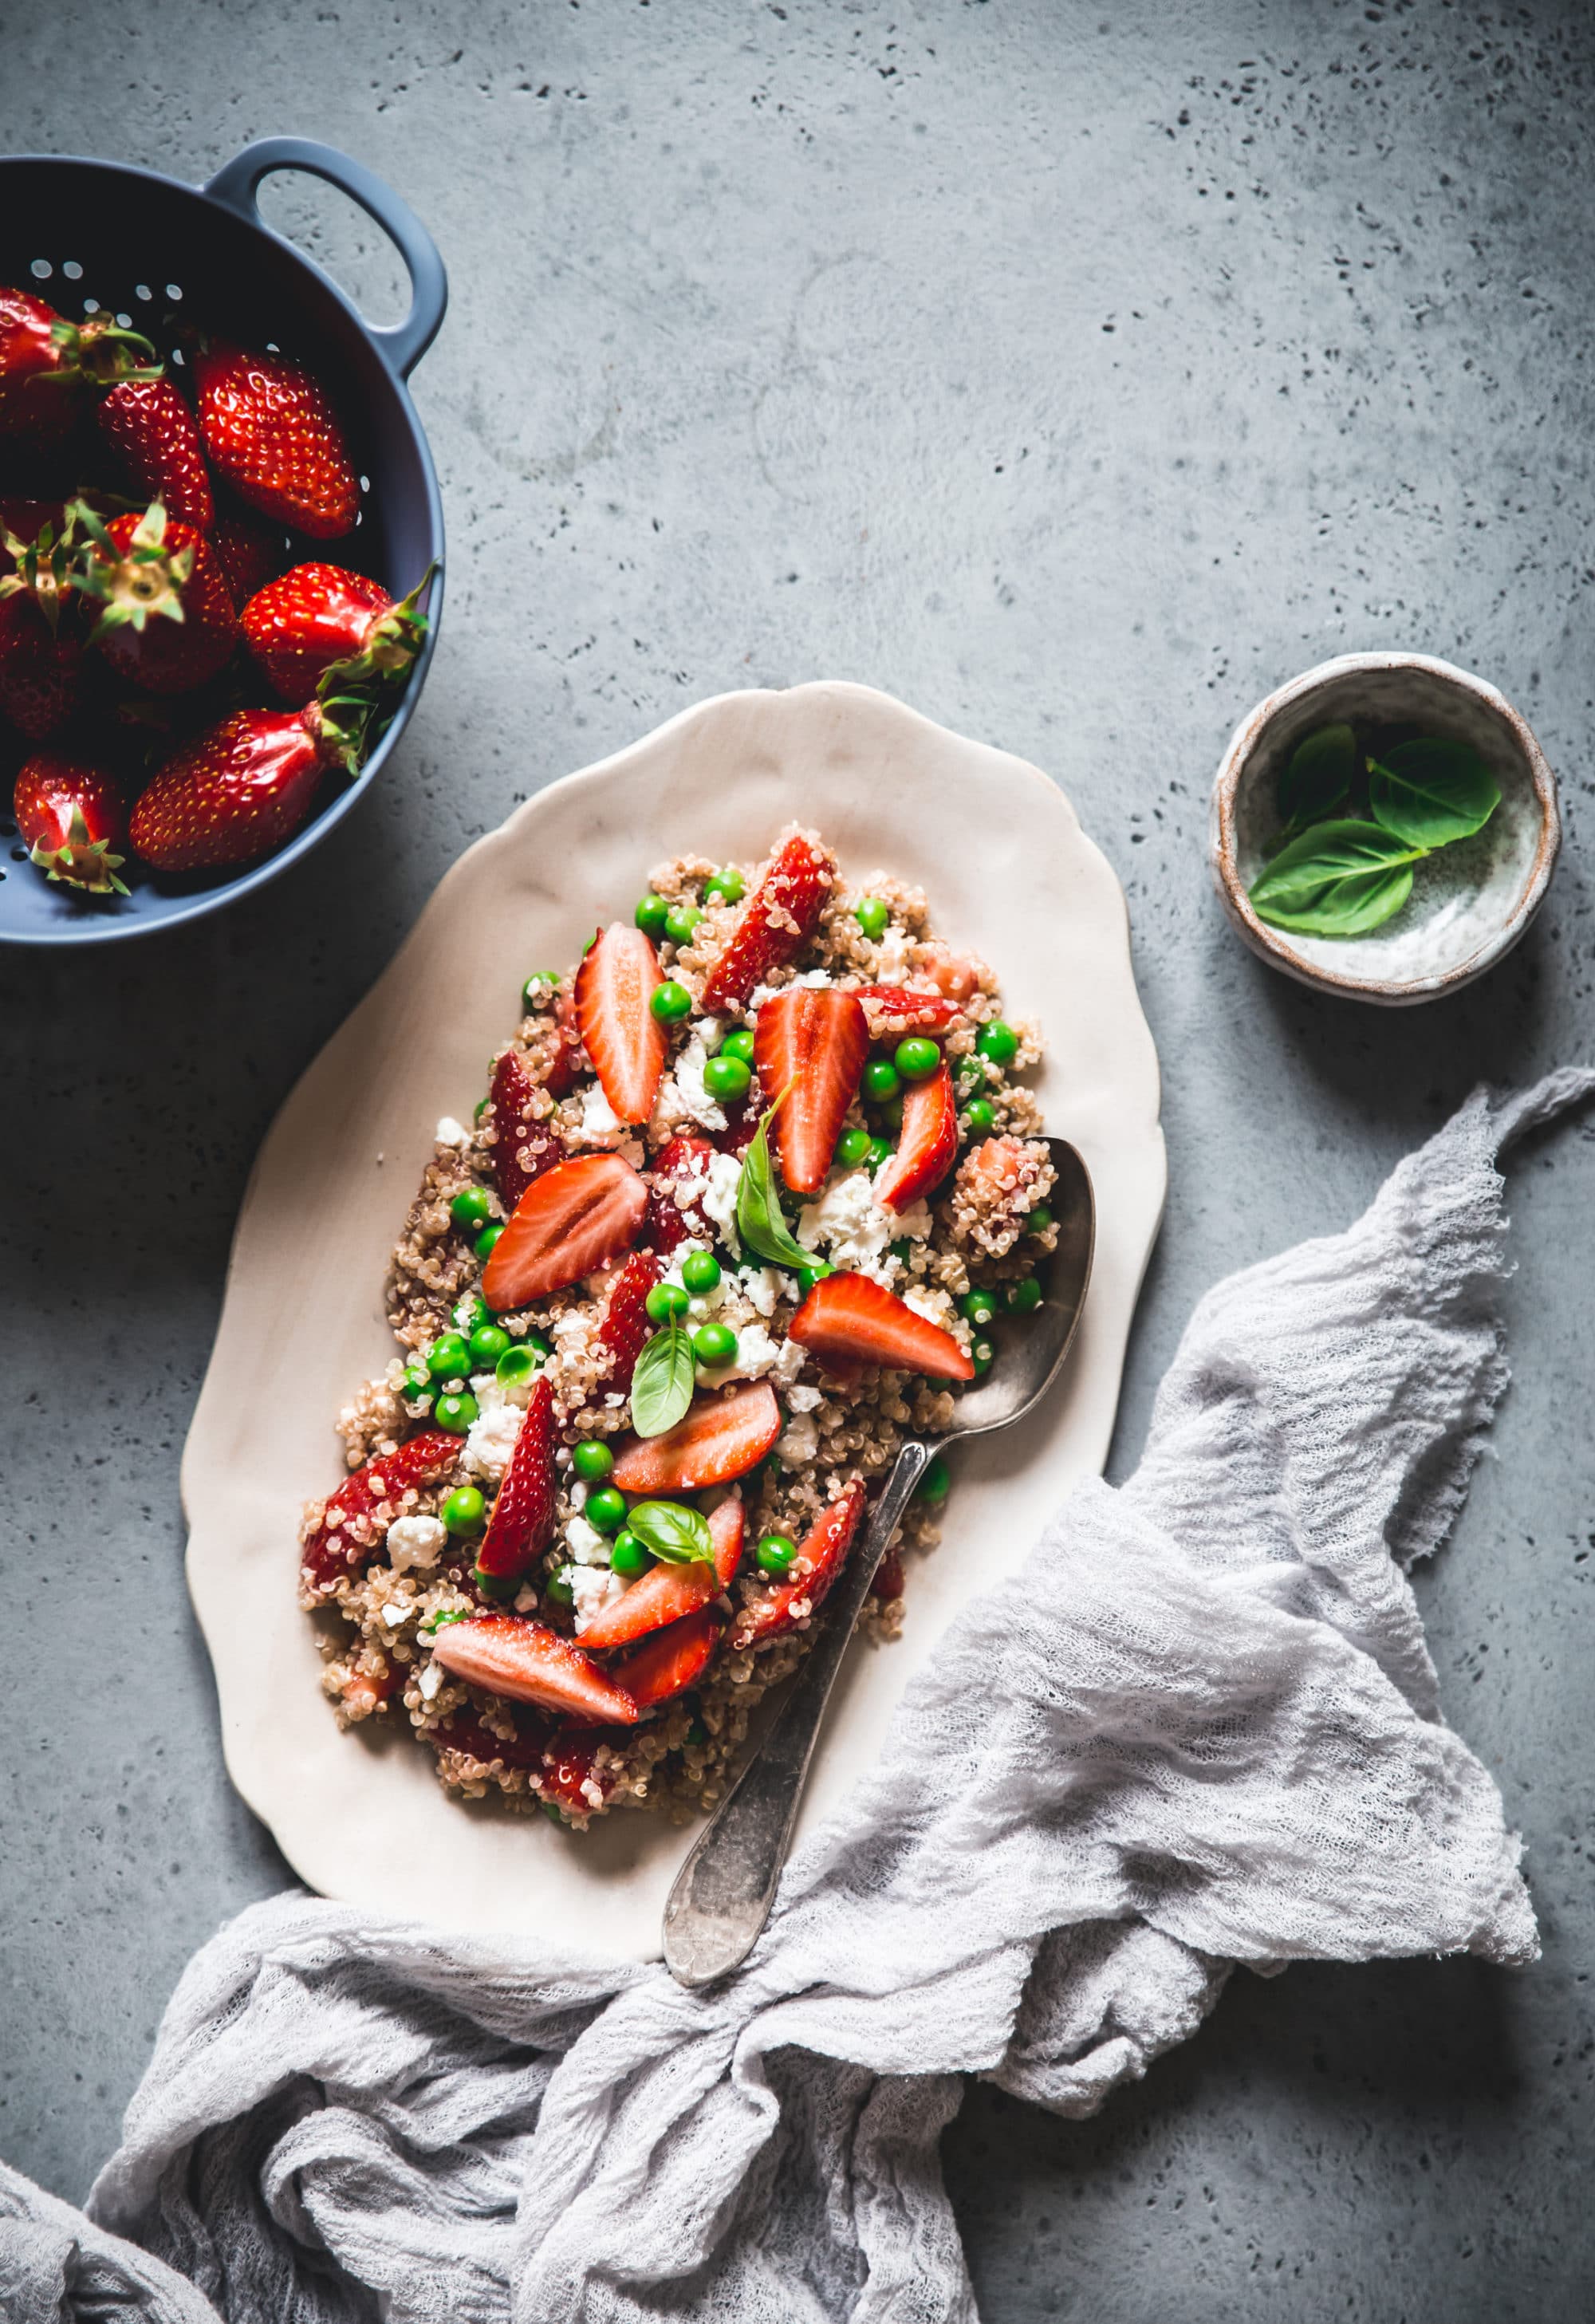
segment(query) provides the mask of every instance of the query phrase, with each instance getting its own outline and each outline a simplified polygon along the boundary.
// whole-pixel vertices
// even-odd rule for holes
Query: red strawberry
[[[189,408],[169,378],[125,381],[112,388],[101,402],[98,414],[99,429],[117,453],[137,492],[161,503],[170,517],[209,533],[215,520],[214,503],[198,428]]]
[[[399,1515],[399,1497],[407,1489],[437,1482],[456,1468],[462,1440],[448,1432],[421,1431],[388,1456],[377,1456],[346,1479],[327,1500],[322,1518],[302,1550],[302,1575],[308,1589],[324,1595],[339,1577],[368,1563],[381,1542],[392,1517],[374,1515],[380,1505],[392,1504],[391,1516]]]
[[[1039,1177],[1046,1157],[1044,1149],[1006,1133],[988,1139],[967,1154],[959,1168],[958,1182],[986,1212],[1002,1206],[1016,1219],[1031,1207],[1035,1198],[1028,1191]]]
[[[854,1480],[820,1516],[800,1546],[798,1555],[788,1575],[742,1606],[733,1622],[728,1641],[733,1650],[762,1643],[803,1621],[820,1604],[843,1566],[864,1509],[866,1495],[862,1481]]]
[[[333,768],[353,774],[358,761],[363,720],[353,729],[343,727],[333,715],[338,706],[311,704],[300,712],[236,711],[166,761],[134,804],[130,834],[134,852],[158,871],[179,872],[252,862],[284,843],[306,819],[325,774]]]
[[[553,1537],[556,1514],[553,1394],[549,1379],[540,1374],[535,1380],[513,1449],[476,1554],[477,1572],[498,1582],[513,1580],[547,1549]]]
[[[496,1759],[507,1766],[530,1771],[540,1767],[547,1747],[548,1723],[535,1713],[517,1711],[515,1737],[509,1738],[501,1738],[469,1712],[458,1711],[425,1738],[439,1754],[447,1750],[462,1753],[487,1766]]]
[[[338,687],[404,675],[412,662],[428,631],[427,616],[418,610],[418,598],[431,578],[430,571],[410,595],[397,604],[374,579],[327,563],[307,563],[294,567],[256,592],[242,608],[240,621],[247,643],[276,691],[289,703],[301,705],[310,699],[329,670],[336,669]]]
[[[770,1102],[779,1102],[772,1127],[784,1180],[794,1192],[813,1193],[824,1184],[844,1118],[855,1093],[869,1049],[870,1035],[864,1011],[855,995],[834,989],[793,986],[767,1001],[757,1014],[754,1056],[761,1086]]]
[[[544,1085],[556,1100],[570,1093],[583,1066],[584,1056],[580,1036],[576,1028],[574,1001],[568,993],[561,992],[554,1002],[556,1038],[544,1074]]]
[[[727,945],[710,972],[703,991],[702,1006],[707,1014],[742,1007],[771,969],[791,960],[813,935],[835,878],[834,859],[800,833],[792,834],[782,844],[745,905]]]
[[[631,1694],[607,1676],[579,1646],[541,1624],[507,1613],[488,1613],[448,1625],[435,1633],[433,1658],[452,1674],[488,1692],[534,1703],[580,1720],[632,1725],[639,1711]]]
[[[647,1189],[640,1175],[618,1154],[604,1152],[566,1160],[538,1177],[522,1196],[486,1263],[482,1295],[491,1307],[503,1314],[565,1287],[620,1255],[634,1240],[647,1210]]]
[[[0,708],[31,741],[46,741],[68,721],[78,700],[83,640],[76,620],[76,593],[72,572],[73,520],[69,512],[58,522],[47,508],[41,521],[32,524],[33,503],[29,505],[27,535],[8,529],[0,533]]]
[[[601,1729],[564,1727],[556,1731],[542,1753],[538,1788],[541,1798],[583,1823],[595,1809],[589,1791],[596,1789],[602,1800],[613,1786],[615,1778],[609,1769],[596,1765],[596,1754],[606,1738]]]
[[[714,1231],[700,1204],[705,1166],[716,1150],[706,1139],[688,1134],[673,1136],[655,1157],[650,1176],[651,1184],[646,1237],[654,1250],[667,1256],[688,1237],[712,1242]],[[678,1202],[677,1193],[685,1186],[699,1189],[685,1205]]]
[[[945,945],[936,945],[924,957],[924,971],[943,994],[960,1003],[966,1002],[991,975],[986,964],[974,954],[954,954]]]
[[[939,1184],[954,1161],[958,1139],[956,1108],[951,1073],[944,1060],[936,1074],[905,1088],[901,1128],[896,1153],[880,1169],[874,1183],[876,1204],[900,1213]]]
[[[758,1103],[744,1101],[726,1106],[727,1124],[725,1130],[715,1134],[714,1143],[716,1149],[738,1159],[742,1157],[756,1135],[763,1111]]]
[[[376,1672],[356,1669],[341,1688],[338,1700],[346,1715],[356,1721],[369,1717],[398,1691],[401,1674],[397,1665],[379,1650],[367,1646],[364,1651],[368,1655],[375,1655],[381,1666]]]
[[[715,1554],[712,1562],[696,1560],[683,1563],[659,1563],[631,1586],[621,1599],[600,1611],[583,1635],[583,1645],[589,1652],[601,1652],[630,1643],[698,1610],[729,1586],[741,1560],[746,1517],[741,1497],[733,1496],[719,1505],[707,1520]]]
[[[210,532],[211,544],[235,606],[243,606],[281,570],[282,557],[281,542],[272,533],[253,521],[228,515],[218,518]]]
[[[772,1447],[782,1428],[780,1410],[769,1382],[761,1381],[698,1400],[677,1426],[654,1437],[628,1439],[616,1455],[613,1482],[624,1492],[651,1494],[692,1491],[733,1481],[751,1470]]]
[[[658,1259],[649,1252],[639,1251],[628,1256],[611,1286],[604,1315],[596,1335],[597,1352],[606,1363],[605,1389],[629,1395],[636,1360],[652,1328],[646,1308],[647,1297],[662,1273]]]
[[[938,1378],[967,1380],[974,1376],[974,1365],[952,1336],[866,1276],[838,1272],[816,1282],[791,1323],[788,1334],[825,1363],[834,1359],[869,1362]]]
[[[663,980],[653,945],[642,930],[618,921],[601,935],[582,961],[575,983],[576,1019],[580,1036],[611,1108],[620,1122],[633,1126],[646,1121],[650,1113],[668,1050],[664,1028],[650,1010],[650,998]]]
[[[866,1012],[871,1038],[897,1038],[912,1033],[934,1033],[943,1030],[963,1013],[955,1000],[903,988],[874,986],[860,988],[855,995]]]
[[[902,1596],[905,1581],[903,1563],[900,1551],[895,1547],[883,1554],[871,1584],[871,1594],[880,1600],[886,1601]]]
[[[74,511],[89,540],[76,572],[79,588],[101,609],[89,638],[124,680],[160,696],[190,691],[213,677],[230,658],[237,639],[236,617],[218,566],[205,537],[191,525],[170,518],[157,501],[140,517],[122,515],[106,524],[83,503]]]
[[[722,1613],[705,1607],[652,1636],[611,1666],[611,1674],[642,1711],[674,1697],[694,1684],[712,1657],[725,1628]]]
[[[563,1150],[556,1134],[536,1113],[538,1085],[521,1054],[511,1047],[497,1059],[490,1085],[489,1104],[493,1134],[493,1167],[494,1181],[507,1214],[512,1211],[533,1179],[559,1158]]]
[[[125,840],[128,816],[118,788],[99,767],[52,754],[37,754],[23,763],[16,780],[12,808],[23,841],[30,847],[32,862],[49,877],[93,893],[129,893],[116,874],[125,858],[111,851]]]
[[[39,450],[63,441],[77,420],[81,390],[89,383],[104,385],[119,379],[150,377],[154,349],[143,336],[116,326],[109,315],[98,314],[78,326],[69,322],[32,292],[0,286],[0,439],[12,439]]]
[[[253,353],[216,339],[194,356],[201,436],[214,468],[249,506],[317,540],[338,538],[352,530],[359,512],[360,488],[338,422],[321,387],[304,368],[276,353]]]

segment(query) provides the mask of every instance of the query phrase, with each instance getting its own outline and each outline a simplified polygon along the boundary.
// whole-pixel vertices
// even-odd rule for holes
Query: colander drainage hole
[[[181,287],[174,283],[169,282],[165,287],[166,296],[173,300],[180,300],[184,295]]]
[[[149,286],[142,283],[135,285],[135,295],[139,300],[146,302],[151,300],[153,295]]]
[[[49,279],[54,270],[49,261],[41,258],[36,258],[31,264],[30,271],[35,278],[41,281]]]
[[[8,819],[0,820],[0,838],[14,838],[17,835],[17,826],[14,821]]]
[[[67,260],[62,266],[62,272],[69,280],[77,281],[82,277],[83,269],[80,263],[72,260]]]
[[[12,861],[16,862],[23,862],[29,859],[29,850],[20,845],[14,845],[10,851]]]

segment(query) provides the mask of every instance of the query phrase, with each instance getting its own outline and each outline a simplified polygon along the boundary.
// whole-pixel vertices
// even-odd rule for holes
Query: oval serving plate
[[[902,1691],[966,1602],[1019,1567],[1047,1517],[1076,1480],[1100,1471],[1111,1440],[1129,1323],[1162,1207],[1166,1179],[1157,1057],[1132,979],[1126,902],[1113,873],[1055,785],[1031,765],[938,727],[889,697],[856,685],[828,682],[711,699],[619,754],[547,788],[469,850],[444,880],[395,961],[303,1076],[274,1122],[256,1163],[236,1230],[218,1335],[183,1456],[189,1584],[216,1668],[226,1758],[232,1779],[306,1882],[336,1899],[473,1932],[517,1931],[612,1957],[657,1957],[664,1898],[696,1830],[632,1811],[601,1818],[582,1836],[532,1816],[449,1798],[408,1734],[340,1733],[322,1692],[311,1623],[296,1606],[298,1509],[343,1474],[332,1423],[339,1406],[394,1352],[381,1299],[390,1250],[444,1114],[469,1116],[530,969],[572,961],[596,922],[626,914],[654,864],[682,851],[756,862],[793,818],[823,832],[852,881],[885,868],[927,889],[938,933],[990,958],[1010,1012],[1040,1018],[1049,1047],[1037,1084],[1050,1130],[1074,1140],[1091,1168],[1099,1205],[1095,1268],[1078,1340],[1057,1389],[1028,1424],[959,1454],[940,1548],[909,1563],[904,1636],[880,1650],[855,1645],[834,1699],[799,1821],[798,1840],[840,1806],[855,1775],[872,1762]]]

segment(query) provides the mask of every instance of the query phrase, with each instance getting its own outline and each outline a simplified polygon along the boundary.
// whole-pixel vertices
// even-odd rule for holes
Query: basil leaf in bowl
[[[1381,827],[1407,844],[1429,851],[1477,834],[1500,804],[1501,791],[1479,754],[1465,743],[1426,738],[1402,742],[1369,763],[1369,805]]]
[[[1356,936],[1379,927],[1403,907],[1411,892],[1414,864],[1428,852],[1424,845],[1413,845],[1377,824],[1345,818],[1317,825],[1285,847],[1251,886],[1249,898],[1258,918],[1290,932],[1331,936]]]

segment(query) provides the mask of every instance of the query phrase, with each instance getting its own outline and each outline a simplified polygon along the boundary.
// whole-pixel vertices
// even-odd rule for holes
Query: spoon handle
[[[859,1549],[849,1559],[827,1601],[825,1624],[757,1751],[718,1808],[681,1868],[666,1905],[663,1932],[665,1960],[677,1982],[692,1988],[708,1984],[739,1966],[753,1948],[769,1917],[823,1714],[876,1569],[935,1451],[935,1444],[910,1439],[902,1445]]]

